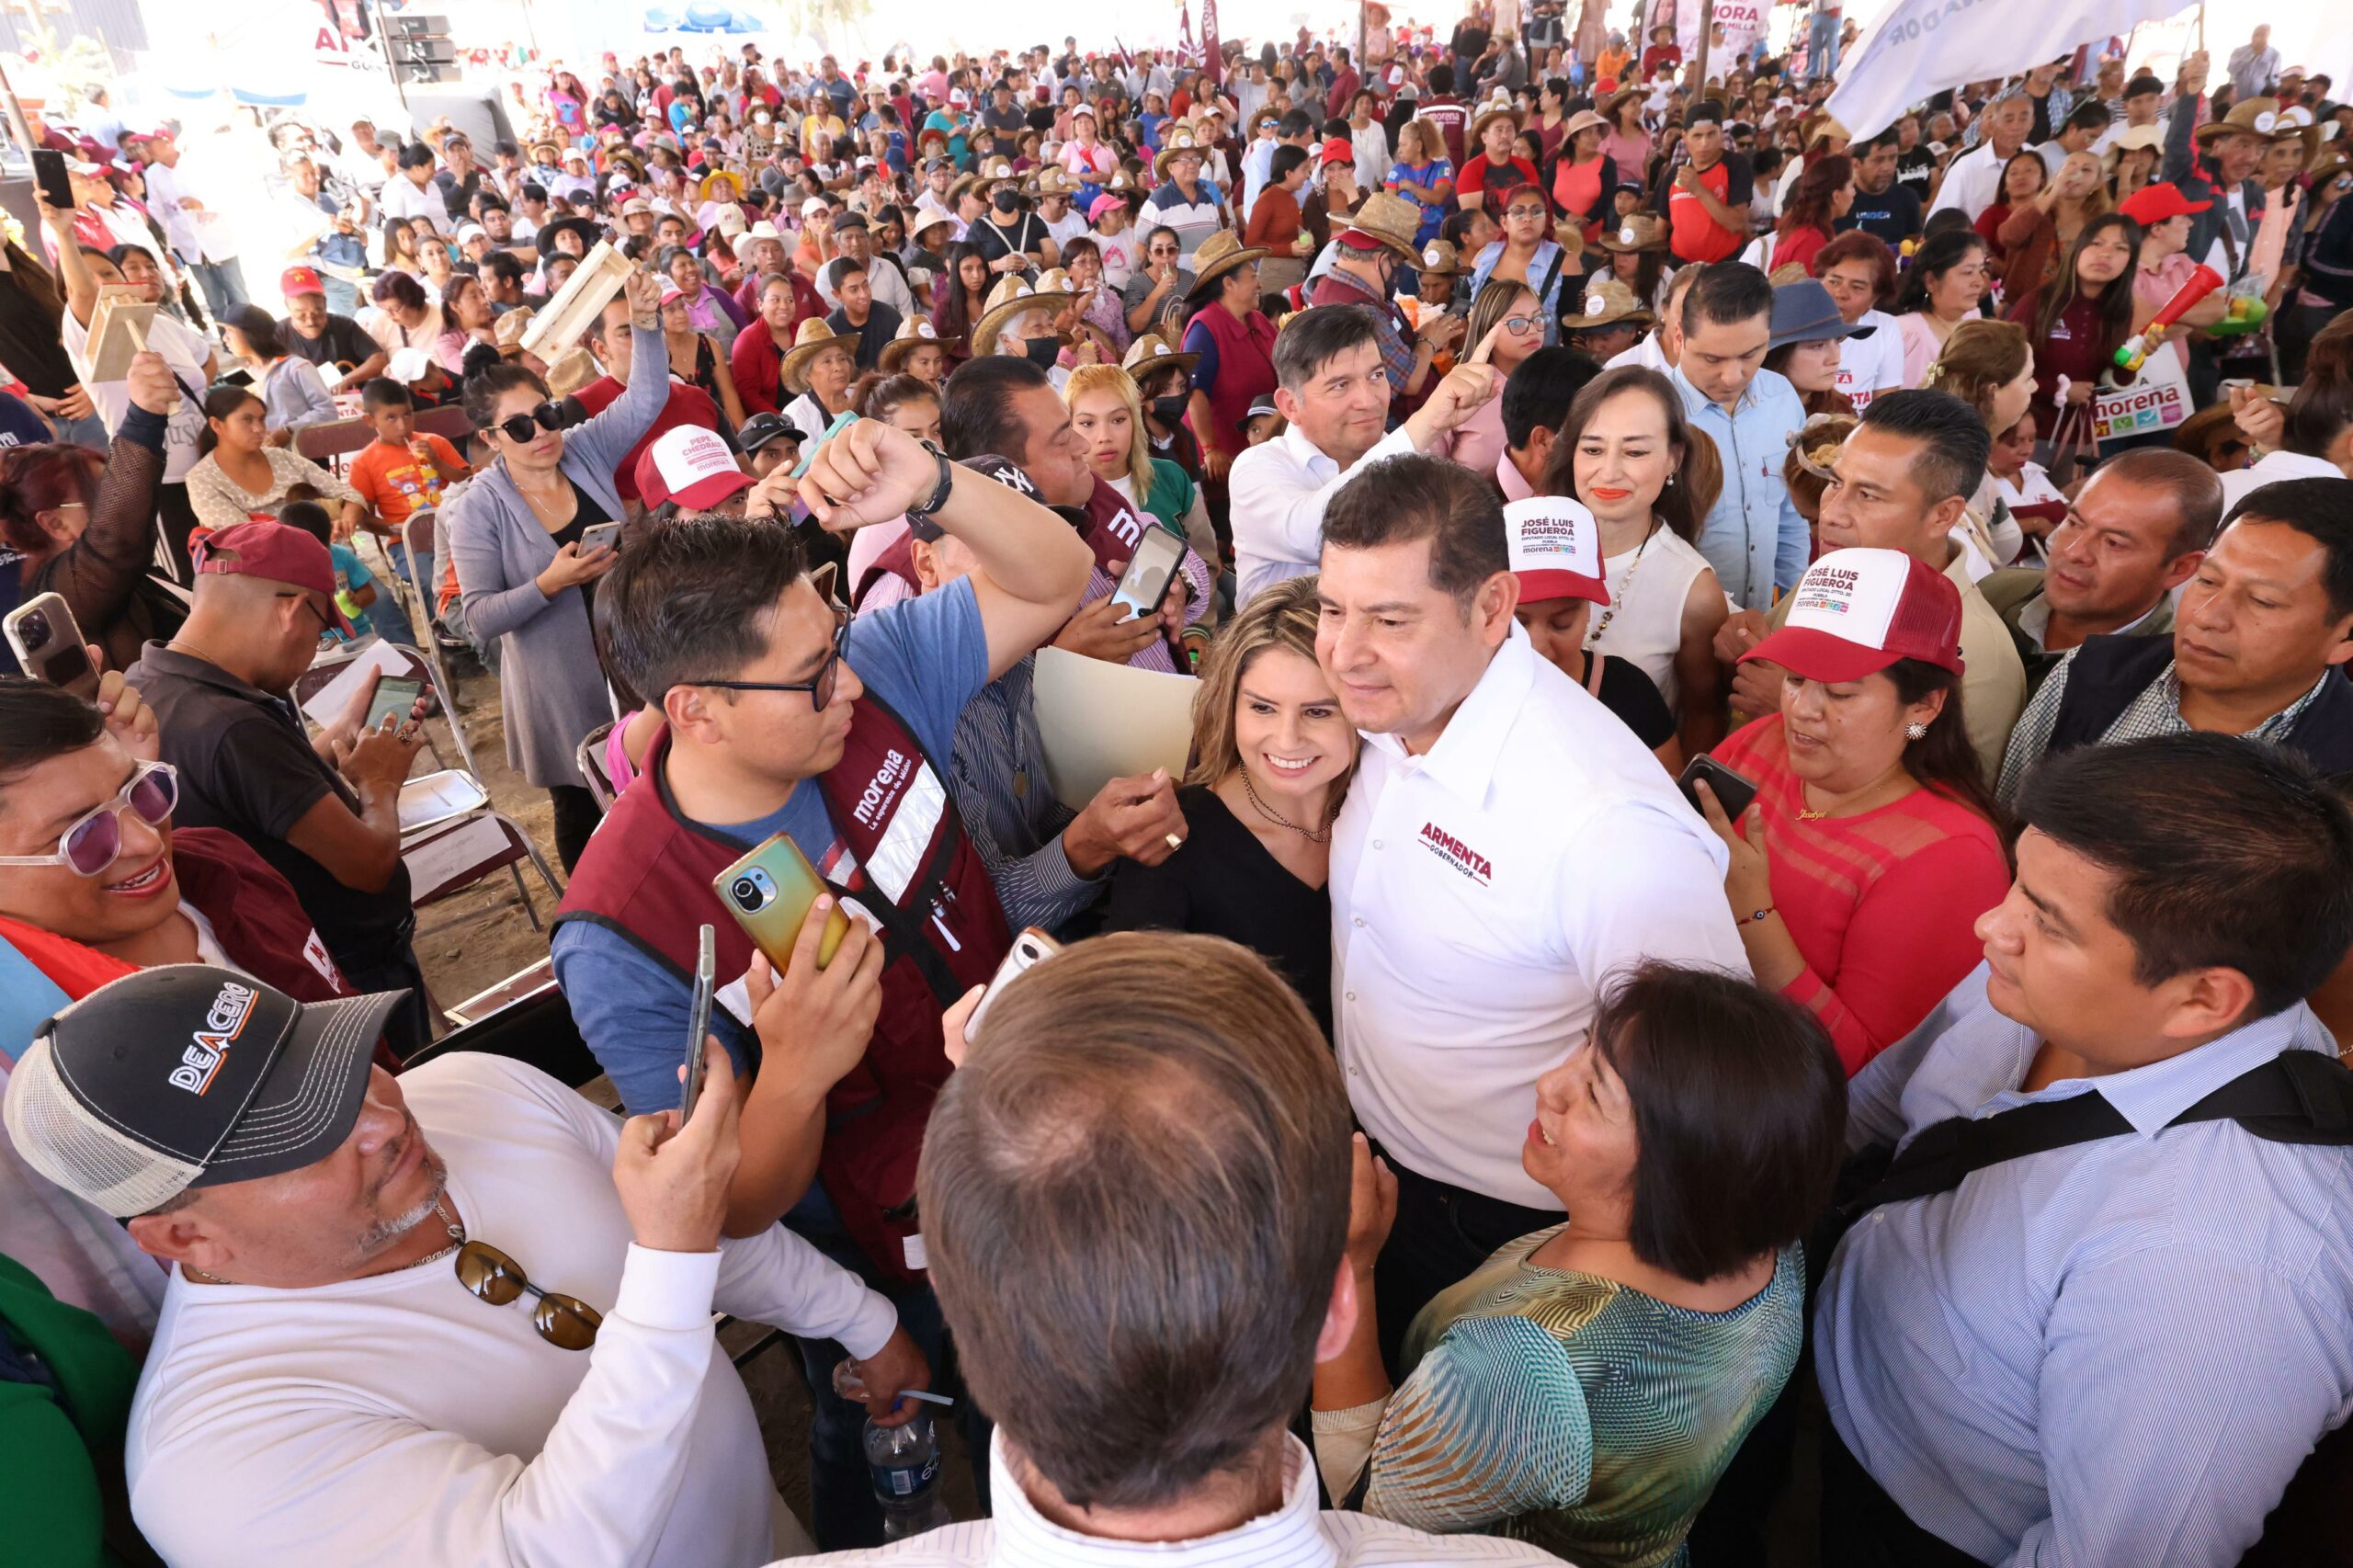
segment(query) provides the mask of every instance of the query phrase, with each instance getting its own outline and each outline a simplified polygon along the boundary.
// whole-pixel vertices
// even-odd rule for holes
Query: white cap
[[[414,347],[405,347],[391,354],[384,373],[390,379],[406,384],[422,380],[434,367],[434,361],[426,349]]]
[[[1582,598],[1601,606],[1610,603],[1599,550],[1597,525],[1589,510],[1570,497],[1532,496],[1505,506],[1509,569],[1520,579],[1522,603],[1533,603],[1563,598]]]

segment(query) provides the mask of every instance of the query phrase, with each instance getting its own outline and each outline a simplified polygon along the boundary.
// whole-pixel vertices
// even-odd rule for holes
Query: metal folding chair
[[[601,812],[609,812],[618,795],[605,764],[605,752],[608,737],[617,722],[608,722],[593,729],[576,748],[575,760],[585,785]]]
[[[460,717],[458,683],[442,649],[433,623],[432,609],[438,575],[437,515],[433,508],[419,508],[402,524],[402,538],[413,572],[419,574],[418,593],[424,613],[416,619],[423,622],[422,646],[431,664],[435,686],[467,770],[479,778],[481,772],[472,756]]]
[[[553,900],[561,901],[563,891],[539,848],[518,824],[493,808],[484,807],[434,826],[403,842],[404,858],[440,840],[483,822],[495,823],[503,841],[496,848],[487,848],[423,888],[412,885],[411,903],[418,911],[445,900],[503,869],[512,878],[517,897],[522,904],[536,932],[546,928],[534,905],[519,868],[527,859],[540,876]]]

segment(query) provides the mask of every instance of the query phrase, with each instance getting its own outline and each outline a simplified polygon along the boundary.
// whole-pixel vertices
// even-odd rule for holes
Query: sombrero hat
[[[624,147],[611,149],[607,155],[607,164],[627,169],[634,181],[642,182],[645,177],[645,165],[642,158],[633,150]]]
[[[1180,129],[1171,133],[1169,143],[1155,158],[1154,167],[1155,177],[1165,179],[1172,161],[1181,153],[1200,157],[1205,156],[1205,150],[1197,142],[1190,130]]]
[[[1223,276],[1272,254],[1268,248],[1245,246],[1231,229],[1221,229],[1200,243],[1192,258],[1193,282],[1188,291],[1188,298],[1199,297],[1210,292],[1211,285]]]
[[[2313,122],[2310,110],[2300,105],[2291,105],[2280,111],[2270,138],[2274,144],[2290,140],[2300,141],[2302,148],[2302,164],[2308,166],[2315,160],[2322,143],[2321,131]]]
[[[2112,175],[2124,153],[2140,150],[2163,150],[2165,139],[2163,131],[2157,126],[2128,127],[2120,131],[2103,155],[2104,167]]]
[[[1499,118],[1510,119],[1517,130],[1520,123],[1519,112],[1508,95],[1499,88],[1485,104],[1482,105],[1472,121],[1470,139],[1472,143],[1483,142],[1484,131],[1489,124]]]
[[[992,290],[982,315],[971,329],[969,340],[972,355],[980,357],[995,354],[998,338],[1004,327],[1014,320],[1035,310],[1058,311],[1074,297],[1067,291],[1050,293],[1040,291],[1017,276],[1007,275]]]
[[[1416,266],[1423,274],[1447,277],[1460,277],[1464,272],[1457,248],[1448,242],[1439,239],[1422,248]]]
[[[732,171],[722,169],[711,172],[703,177],[699,187],[699,198],[706,202],[728,202],[740,201],[745,194],[745,184],[742,176]]]
[[[563,151],[554,142],[540,141],[530,144],[528,153],[534,163],[551,166],[560,164],[563,157]]]
[[[811,317],[802,321],[797,330],[793,347],[783,356],[779,369],[779,379],[786,387],[797,393],[806,390],[801,374],[819,352],[831,346],[840,346],[854,356],[857,338],[855,334],[836,334],[822,318]]]
[[[901,374],[907,357],[918,347],[925,344],[939,345],[942,341],[931,322],[920,316],[912,316],[904,322],[900,329],[880,352],[877,366],[885,375]]]
[[[2279,101],[2272,97],[2255,97],[2234,104],[2226,117],[2198,127],[2193,134],[2196,141],[2201,144],[2222,136],[2245,133],[2269,139],[2279,128],[2280,120]]]
[[[1560,324],[1565,332],[1592,330],[1610,325],[1630,324],[1646,326],[1655,324],[1655,314],[1642,306],[1629,288],[1614,278],[1605,278],[1592,284],[1584,295],[1582,314],[1562,316]]]
[[[1345,244],[1350,235],[1359,235],[1386,247],[1408,266],[1418,266],[1420,254],[1415,241],[1420,223],[1419,211],[1405,199],[1384,190],[1369,195],[1339,236]],[[1352,245],[1358,249],[1370,247]]]
[[[1188,374],[1199,359],[1200,355],[1173,350],[1157,332],[1145,332],[1135,338],[1120,361],[1122,369],[1140,383],[1147,376],[1170,366],[1180,369]]]
[[[1669,233],[1666,221],[1652,213],[1637,211],[1624,216],[1614,230],[1603,233],[1597,242],[1601,248],[1613,253],[1632,253],[1665,249],[1668,244]]]

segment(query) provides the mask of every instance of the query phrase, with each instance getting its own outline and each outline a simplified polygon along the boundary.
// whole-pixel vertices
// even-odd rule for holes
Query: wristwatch
[[[928,518],[945,506],[952,490],[955,477],[954,466],[939,448],[926,439],[920,443],[933,455],[938,464],[937,486],[926,499],[908,506],[905,515],[912,521]]]

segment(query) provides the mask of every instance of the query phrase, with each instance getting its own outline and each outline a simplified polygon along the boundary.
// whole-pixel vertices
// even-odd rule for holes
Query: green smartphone
[[[780,975],[788,969],[801,927],[813,903],[827,889],[802,852],[787,835],[779,832],[719,873],[711,886],[730,914]],[[821,936],[818,957],[819,968],[830,961],[848,929],[849,918],[837,903]]]

